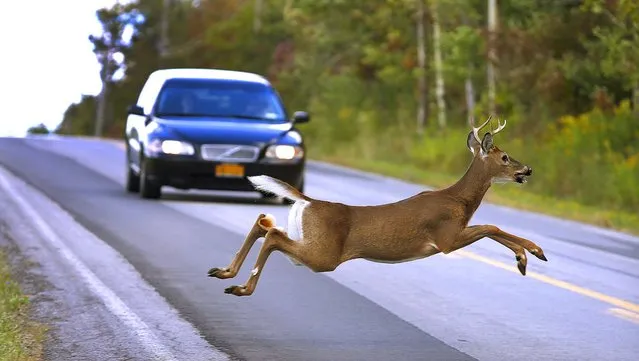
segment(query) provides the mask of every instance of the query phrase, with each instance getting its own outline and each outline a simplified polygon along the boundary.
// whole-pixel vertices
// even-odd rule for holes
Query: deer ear
[[[487,132],[484,136],[481,145],[481,149],[483,154],[487,154],[493,147],[493,137],[491,133]]]
[[[471,153],[476,154],[479,152],[480,148],[480,144],[474,136],[473,132],[472,131],[468,133],[467,140],[467,146],[469,149]]]

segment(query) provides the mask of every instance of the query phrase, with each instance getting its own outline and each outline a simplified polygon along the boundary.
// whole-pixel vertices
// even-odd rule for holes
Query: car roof
[[[193,79],[215,79],[234,80],[255,82],[267,85],[270,85],[269,81],[265,78],[257,74],[248,72],[219,69],[193,68],[175,68],[173,69],[161,69],[155,71],[148,76],[154,78],[163,82],[171,78]]]

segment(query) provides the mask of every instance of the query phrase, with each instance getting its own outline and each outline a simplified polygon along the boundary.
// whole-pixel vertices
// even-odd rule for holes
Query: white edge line
[[[32,220],[34,225],[43,237],[49,242],[56,247],[61,255],[78,273],[97,297],[101,300],[110,312],[122,321],[125,325],[129,327],[133,335],[138,338],[143,347],[149,351],[158,360],[178,360],[159,340],[150,328],[139,317],[79,259],[73,253],[55,233],[45,221],[11,185],[4,175],[0,174],[0,185],[12,200],[20,207],[27,217]]]

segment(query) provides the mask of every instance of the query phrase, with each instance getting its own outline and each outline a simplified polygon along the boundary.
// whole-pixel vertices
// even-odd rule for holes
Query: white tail
[[[304,195],[296,189],[288,184],[270,176],[261,175],[259,176],[250,176],[246,178],[254,185],[254,187],[258,190],[274,194],[275,195],[286,198],[293,201],[309,200],[309,198]]]

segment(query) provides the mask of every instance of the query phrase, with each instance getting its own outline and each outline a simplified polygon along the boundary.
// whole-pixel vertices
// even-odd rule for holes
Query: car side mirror
[[[293,115],[293,123],[297,124],[298,123],[306,123],[310,121],[310,115],[307,113],[309,112],[301,111],[296,111]]]
[[[144,109],[140,106],[136,104],[137,105],[132,105],[128,108],[127,113],[130,114],[142,116],[146,116],[145,112],[144,114]]]

